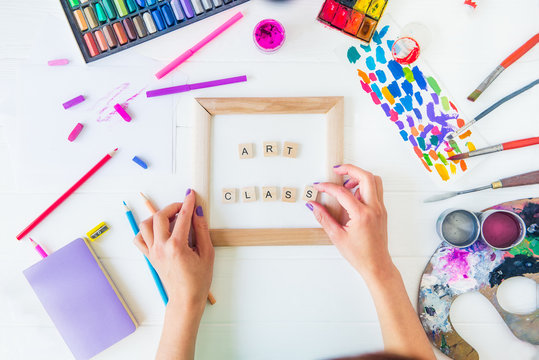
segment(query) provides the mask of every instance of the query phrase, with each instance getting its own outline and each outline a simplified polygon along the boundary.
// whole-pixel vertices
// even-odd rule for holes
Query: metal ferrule
[[[471,157],[478,156],[495,152],[498,152],[503,150],[503,145],[501,144],[497,144],[499,145],[496,145],[488,147],[482,149],[469,152],[469,157]]]
[[[501,181],[496,181],[491,184],[492,189],[498,189],[503,187],[503,185]]]
[[[502,65],[498,65],[493,72],[489,74],[489,75],[479,86],[476,90],[483,92],[505,69]]]

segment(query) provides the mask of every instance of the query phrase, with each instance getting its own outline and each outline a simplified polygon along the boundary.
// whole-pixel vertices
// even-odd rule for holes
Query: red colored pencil
[[[467,100],[474,102],[485,90],[502,72],[516,61],[536,45],[539,41],[539,33],[537,33],[529,40],[520,47],[499,64],[496,68],[468,97]]]
[[[452,156],[447,159],[450,160],[460,160],[475,156],[487,154],[500,151],[515,149],[530,146],[539,144],[539,137],[533,137],[531,138],[523,139],[504,143],[465,153]]]
[[[83,184],[100,169],[103,165],[109,161],[119,148],[117,148],[106,155],[78,181],[61,196],[41,214],[33,221],[22,231],[15,237],[20,240],[36,227],[39,224],[70,196]]]

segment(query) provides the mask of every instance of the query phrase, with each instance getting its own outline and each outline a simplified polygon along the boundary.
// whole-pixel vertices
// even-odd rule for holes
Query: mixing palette
[[[60,0],[85,61],[90,62],[123,50],[208,17],[250,0],[108,0]]]

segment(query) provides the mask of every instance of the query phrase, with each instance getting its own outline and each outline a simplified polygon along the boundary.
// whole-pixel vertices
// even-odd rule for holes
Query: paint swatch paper
[[[369,45],[349,46],[346,55],[349,63],[354,66],[362,92],[372,100],[395,126],[395,131],[403,140],[429,173],[439,182],[446,182],[457,179],[470,169],[467,160],[453,161],[446,160],[450,156],[464,152],[475,150],[476,146],[484,143],[483,139],[474,132],[468,131],[453,141],[447,141],[447,135],[466,124],[462,116],[446,90],[442,86],[425,63],[420,60],[409,66],[402,66],[393,59],[391,53],[392,46],[397,38],[394,25],[385,25],[375,32],[373,39]]]

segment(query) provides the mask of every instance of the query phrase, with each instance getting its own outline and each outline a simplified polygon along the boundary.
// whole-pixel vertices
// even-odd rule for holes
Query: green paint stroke
[[[403,67],[403,70],[405,78],[410,82],[414,82],[415,80],[415,79],[412,72],[409,67]]]
[[[448,165],[448,163],[444,155],[439,152],[437,154],[439,158],[442,162],[444,165]]]
[[[423,156],[426,162],[429,166],[433,166],[433,164],[428,154],[423,154]]]
[[[440,96],[441,90],[438,84],[434,78],[432,77],[428,77],[427,80],[428,83],[433,90],[438,96],[439,94]]]
[[[440,349],[444,354],[448,355],[450,351],[449,345],[448,347],[445,337],[445,335],[443,334],[441,334],[441,342]]]
[[[356,63],[360,58],[361,57],[356,47],[352,46],[348,49],[347,56],[350,63]]]
[[[453,149],[454,149],[457,154],[460,154],[461,152],[461,151],[458,146],[455,140],[450,140],[449,143]]]
[[[426,150],[425,141],[425,139],[421,137],[418,137],[416,138],[419,146],[423,151]]]
[[[432,135],[430,138],[430,141],[431,145],[435,146],[437,145],[439,140],[437,136],[436,135]]]
[[[450,109],[449,101],[447,97],[445,96],[441,97],[441,100],[443,108],[445,111],[449,111]]]
[[[531,257],[532,256],[539,256],[539,239],[529,238],[525,238],[519,245],[509,250],[509,253],[513,255],[523,255]]]

